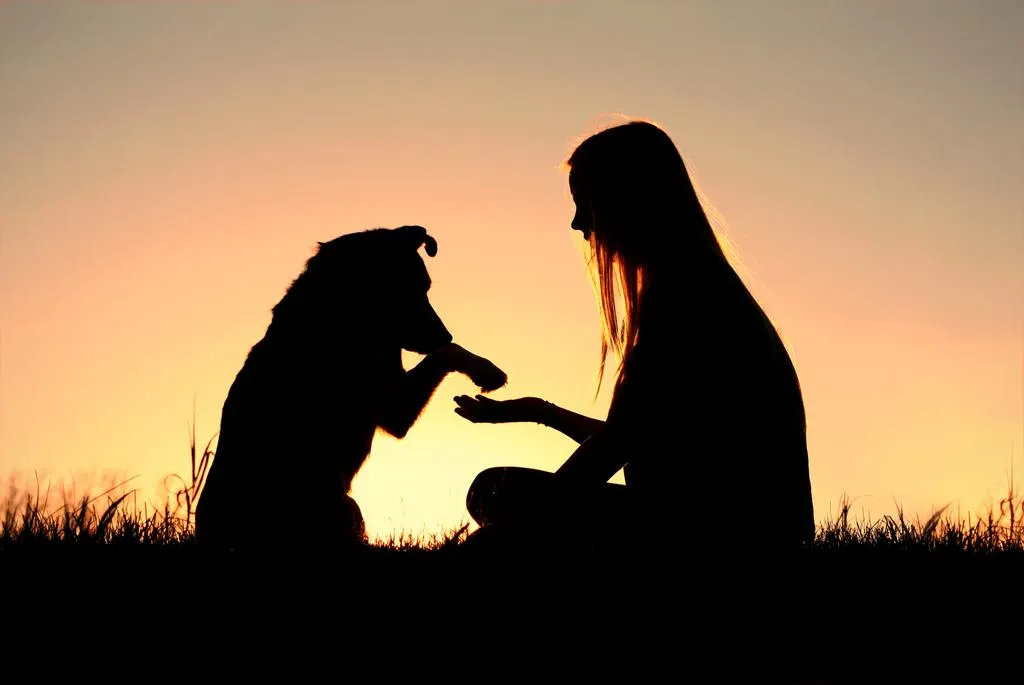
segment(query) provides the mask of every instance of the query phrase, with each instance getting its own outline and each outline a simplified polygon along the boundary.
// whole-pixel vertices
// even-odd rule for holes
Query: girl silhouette
[[[651,123],[635,121],[598,132],[580,144],[568,159],[568,183],[577,210],[571,224],[589,243],[597,273],[603,319],[599,388],[609,351],[615,350],[621,360],[606,420],[586,417],[531,396],[502,401],[481,397],[456,396],[456,414],[476,423],[536,422],[554,428],[580,444],[556,473],[517,467],[490,468],[477,475],[468,493],[467,508],[482,530],[521,532],[533,539],[548,533],[604,544],[663,539],[690,544],[790,547],[813,539],[814,529],[803,401],[795,368],[775,328],[728,261],[705,214],[681,156],[668,134]],[[626,486],[607,482],[623,468]],[[616,281],[625,310],[616,307]]]

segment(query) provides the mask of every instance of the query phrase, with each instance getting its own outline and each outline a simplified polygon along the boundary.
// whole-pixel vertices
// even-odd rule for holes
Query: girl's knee
[[[507,488],[505,483],[514,467],[493,467],[481,471],[474,479],[467,494],[466,505],[469,512],[475,521],[481,525],[485,525],[492,516],[496,501]]]
[[[552,473],[519,467],[495,467],[486,469],[478,474],[469,488],[466,502],[467,508],[476,522],[483,525],[496,518],[505,518],[508,513],[516,514],[522,513],[540,504],[551,485]]]
[[[487,504],[496,490],[501,468],[490,468],[479,473],[474,479],[467,493],[466,506],[471,516],[478,524],[483,525],[486,519]]]
[[[506,467],[493,467],[481,471],[474,479],[470,487],[470,492],[477,491],[477,492],[492,491],[498,488],[506,472]]]

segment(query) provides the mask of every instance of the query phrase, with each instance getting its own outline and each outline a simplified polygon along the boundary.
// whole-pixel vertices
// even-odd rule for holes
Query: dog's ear
[[[429,235],[424,227],[416,225],[409,225],[394,229],[403,240],[407,240],[418,250],[420,246],[425,246],[426,253],[432,257],[436,256],[438,249],[437,243],[435,239]]]
[[[425,250],[428,255],[432,257],[436,256],[438,249],[437,243],[435,239],[429,235],[424,235],[424,242]]]

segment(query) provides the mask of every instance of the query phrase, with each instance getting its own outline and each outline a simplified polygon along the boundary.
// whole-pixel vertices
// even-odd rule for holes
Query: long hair
[[[616,386],[623,381],[641,332],[643,293],[666,270],[708,271],[709,265],[729,263],[706,215],[680,153],[666,132],[653,123],[637,120],[605,129],[578,144],[566,163],[577,202],[588,203],[594,222],[589,238],[603,323],[597,393],[603,381],[609,350],[614,350],[620,358]],[[622,294],[623,310],[619,311],[616,285]]]

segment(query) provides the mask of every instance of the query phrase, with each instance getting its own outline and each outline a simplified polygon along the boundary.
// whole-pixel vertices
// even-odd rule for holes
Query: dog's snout
[[[432,306],[427,306],[427,327],[430,331],[430,337],[436,341],[436,347],[440,347],[451,342],[454,338]]]
[[[404,346],[407,350],[422,354],[428,354],[453,341],[452,335],[432,306],[427,302],[422,305],[407,334]]]

